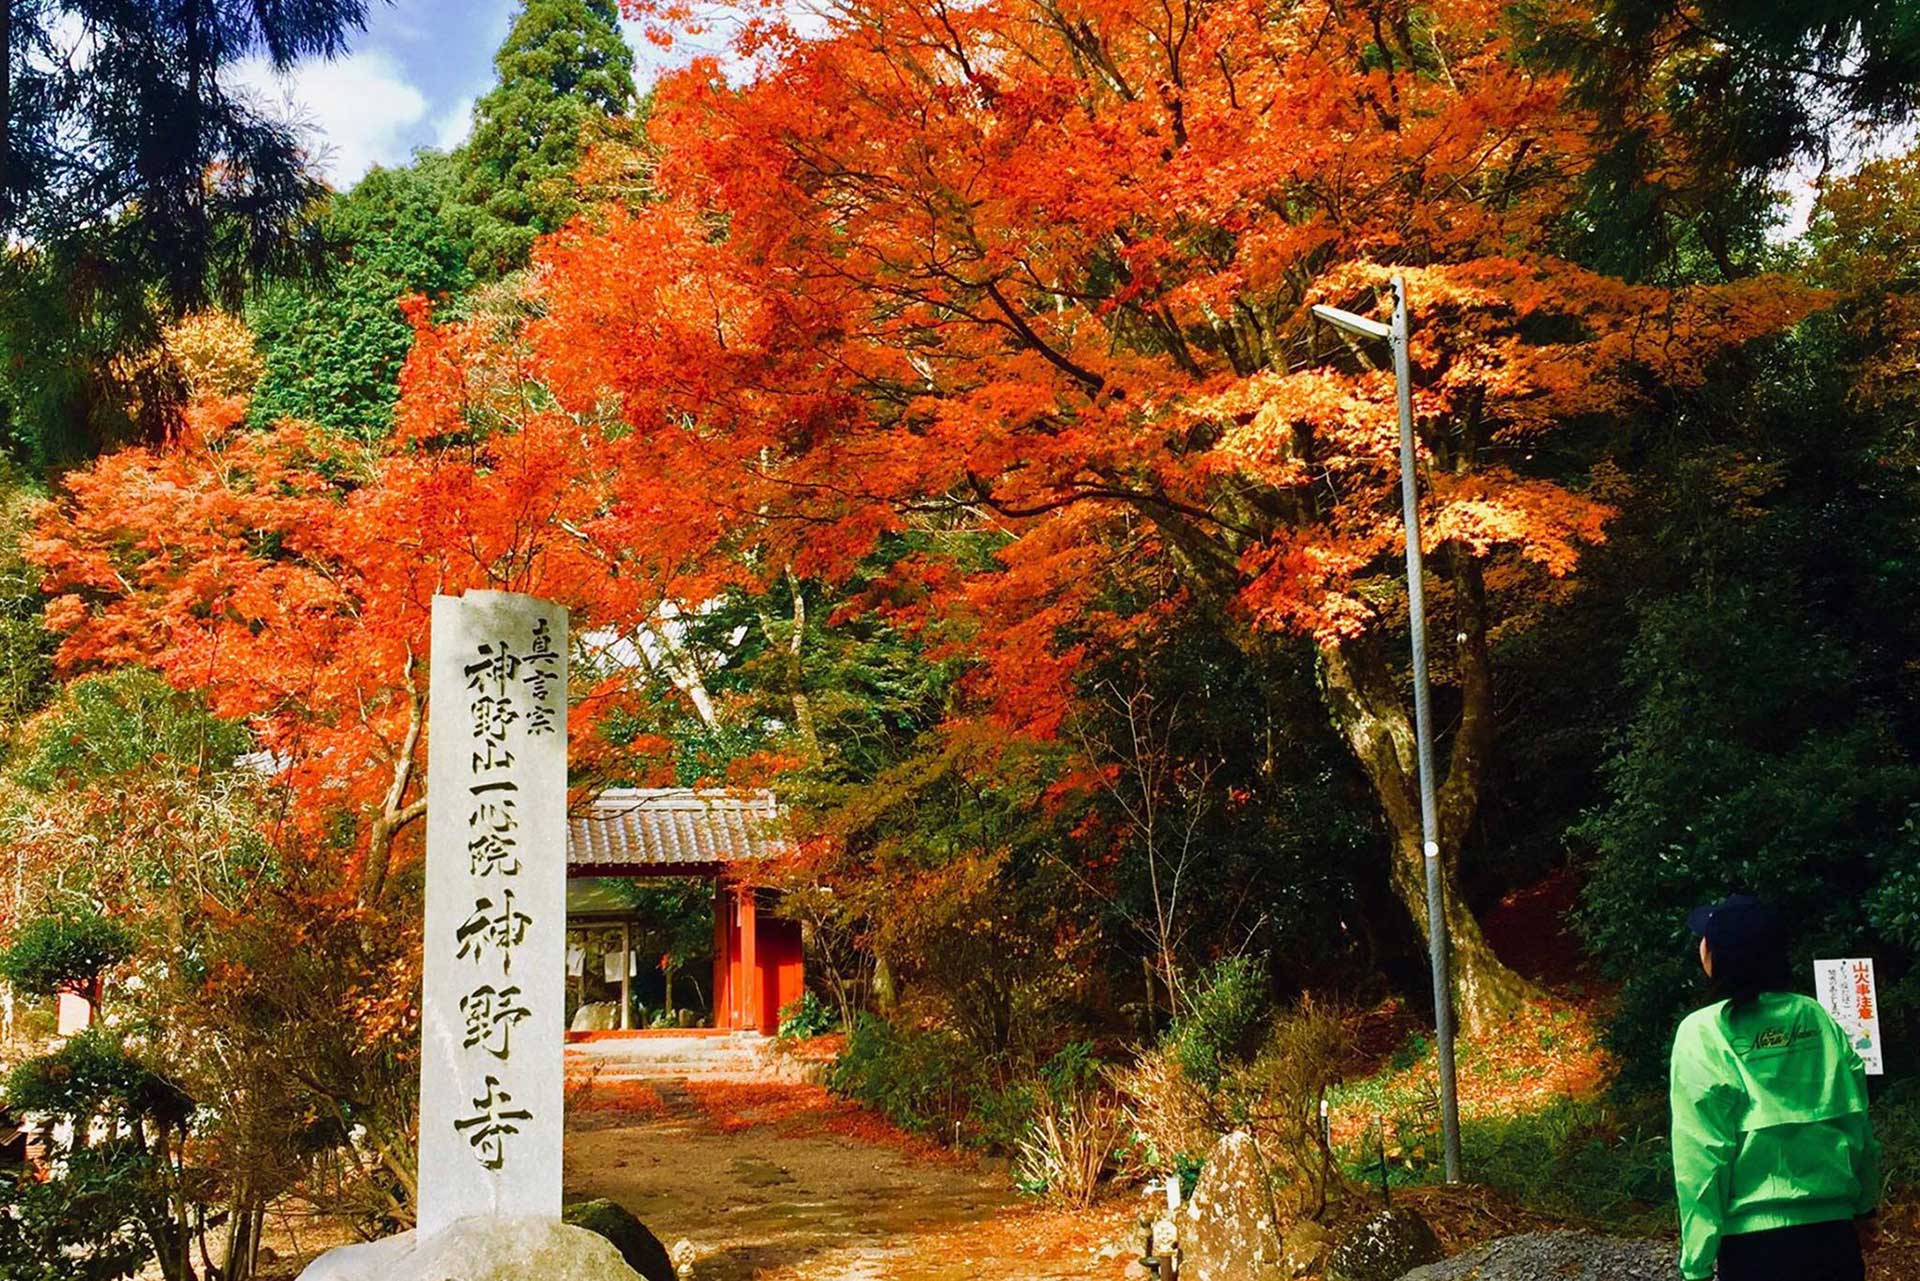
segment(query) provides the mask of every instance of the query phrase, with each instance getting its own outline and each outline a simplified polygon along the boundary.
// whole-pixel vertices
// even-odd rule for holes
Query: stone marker
[[[567,775],[567,611],[549,602],[505,592],[476,591],[433,599],[428,752],[428,790],[418,1224],[423,1241],[471,1215],[545,1216],[556,1220],[561,1213],[565,933],[565,818]]]
[[[624,1262],[615,1246],[599,1234],[543,1216],[527,1217],[484,1217],[462,1220],[427,1238],[410,1231],[363,1245],[340,1247],[323,1255],[302,1272],[298,1281],[640,1281],[638,1274]]]
[[[1281,1264],[1281,1252],[1270,1185],[1249,1133],[1237,1130],[1221,1139],[1209,1154],[1194,1192],[1184,1210],[1180,1232],[1181,1276],[1189,1281],[1283,1281],[1291,1275]]]

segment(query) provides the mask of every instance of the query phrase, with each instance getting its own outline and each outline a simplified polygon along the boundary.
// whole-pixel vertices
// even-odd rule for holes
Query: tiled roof
[[[569,816],[568,866],[605,869],[711,865],[769,858],[787,850],[788,839],[782,827],[784,816],[771,792],[740,793],[716,790],[678,789],[609,789]]]

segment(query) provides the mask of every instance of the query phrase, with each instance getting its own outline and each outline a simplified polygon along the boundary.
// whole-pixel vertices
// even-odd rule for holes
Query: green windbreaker
[[[1795,994],[1766,994],[1737,1010],[1726,1001],[1695,1011],[1681,1023],[1673,1045],[1670,1082],[1673,1159],[1681,1229],[1680,1272],[1692,1281],[1711,1277],[1723,1236],[1850,1218],[1872,1211],[1879,1197],[1879,1148],[1868,1125],[1864,1067],[1840,1028],[1817,1001]]]

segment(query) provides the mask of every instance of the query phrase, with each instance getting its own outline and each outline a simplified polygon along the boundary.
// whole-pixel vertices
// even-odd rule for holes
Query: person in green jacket
[[[1793,992],[1786,935],[1777,911],[1749,896],[1737,894],[1690,914],[1688,926],[1700,939],[1700,961],[1722,999],[1687,1016],[1677,1031],[1672,1051],[1670,1085],[1673,1160],[1681,1230],[1680,1272],[1691,1281],[1717,1276],[1723,1281],[1860,1281],[1864,1276],[1862,1245],[1880,1194],[1879,1149],[1868,1123],[1864,1066],[1843,1032],[1818,1002]]]

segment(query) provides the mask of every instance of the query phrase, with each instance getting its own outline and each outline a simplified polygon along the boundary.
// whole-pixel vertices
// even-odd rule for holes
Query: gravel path
[[[1573,1232],[1555,1232],[1523,1235],[1505,1238],[1409,1273],[1401,1281],[1680,1281],[1670,1243],[1631,1240]]]

